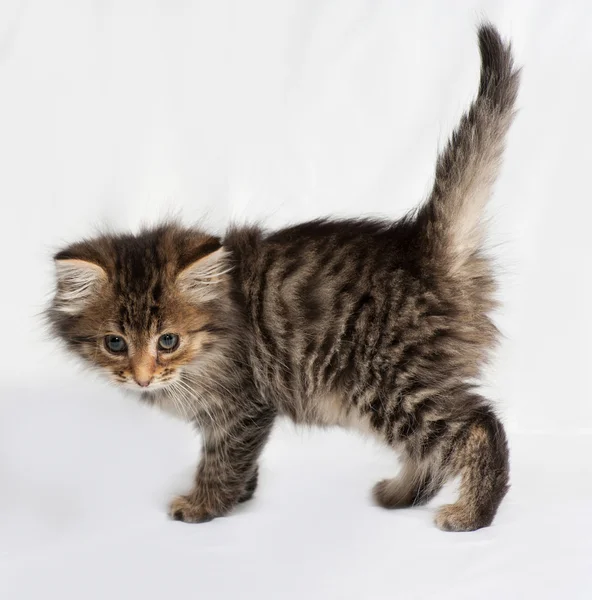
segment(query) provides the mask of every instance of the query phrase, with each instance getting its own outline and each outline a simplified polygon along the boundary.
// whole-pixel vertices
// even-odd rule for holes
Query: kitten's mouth
[[[133,391],[147,396],[163,390],[173,385],[175,380],[176,379],[172,379],[164,381],[152,381],[147,384],[141,384],[132,379],[124,382],[116,381],[117,385],[127,390]]]

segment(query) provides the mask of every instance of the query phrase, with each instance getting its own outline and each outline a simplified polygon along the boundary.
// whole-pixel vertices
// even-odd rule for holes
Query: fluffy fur
[[[431,499],[448,479],[460,475],[459,501],[438,510],[435,523],[444,530],[467,531],[490,525],[508,488],[508,452],[504,430],[489,402],[474,389],[481,368],[496,340],[496,330],[488,315],[493,307],[494,280],[489,262],[482,252],[482,213],[498,171],[504,137],[511,122],[519,82],[509,49],[490,25],[480,27],[481,77],[478,95],[438,159],[432,195],[414,214],[396,222],[365,220],[317,220],[269,233],[257,228],[231,228],[222,240],[194,229],[168,224],[136,235],[105,236],[74,244],[56,254],[57,290],[48,315],[55,332],[71,350],[119,384],[140,391],[145,401],[178,411],[203,431],[203,452],[192,492],[171,502],[170,516],[188,522],[202,522],[227,513],[239,502],[249,499],[257,486],[257,461],[277,414],[286,415],[298,423],[352,427],[376,436],[399,453],[404,465],[398,477],[376,484],[373,497],[388,509],[421,504]],[[179,335],[179,346],[170,352],[158,347],[159,338],[164,332]],[[111,353],[104,340],[110,334],[125,340],[125,352]]]

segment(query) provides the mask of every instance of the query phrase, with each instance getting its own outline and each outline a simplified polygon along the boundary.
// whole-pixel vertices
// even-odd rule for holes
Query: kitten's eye
[[[106,348],[111,352],[117,354],[122,353],[127,350],[127,345],[125,341],[122,337],[114,335],[107,335],[104,339]]]
[[[175,334],[170,333],[166,333],[159,337],[158,343],[159,349],[164,351],[171,352],[176,349],[179,343],[179,336]]]

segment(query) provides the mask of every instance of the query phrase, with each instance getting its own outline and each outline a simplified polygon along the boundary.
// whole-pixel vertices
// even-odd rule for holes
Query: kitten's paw
[[[435,515],[435,523],[441,530],[445,531],[462,532],[473,531],[489,525],[488,520],[482,518],[473,510],[470,507],[460,503],[456,503],[442,506]]]
[[[397,508],[404,508],[412,505],[412,498],[407,490],[405,490],[398,480],[396,478],[383,480],[375,484],[372,490],[372,494],[375,501],[381,507],[390,509]]]
[[[217,515],[208,510],[202,505],[197,503],[187,496],[177,496],[171,503],[169,507],[169,515],[172,519],[189,523],[204,523],[213,520]]]

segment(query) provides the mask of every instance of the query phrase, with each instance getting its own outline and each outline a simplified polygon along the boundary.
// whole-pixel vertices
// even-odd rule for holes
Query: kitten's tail
[[[479,27],[478,35],[481,60],[481,74],[478,94],[468,112],[464,115],[437,161],[434,186],[427,202],[420,210],[418,218],[432,254],[440,258],[446,258],[452,271],[460,269],[481,246],[483,234],[481,220],[485,205],[491,195],[492,187],[498,173],[505,137],[513,118],[519,83],[519,70],[514,68],[510,44],[504,44],[499,34],[491,24],[485,24]]]

